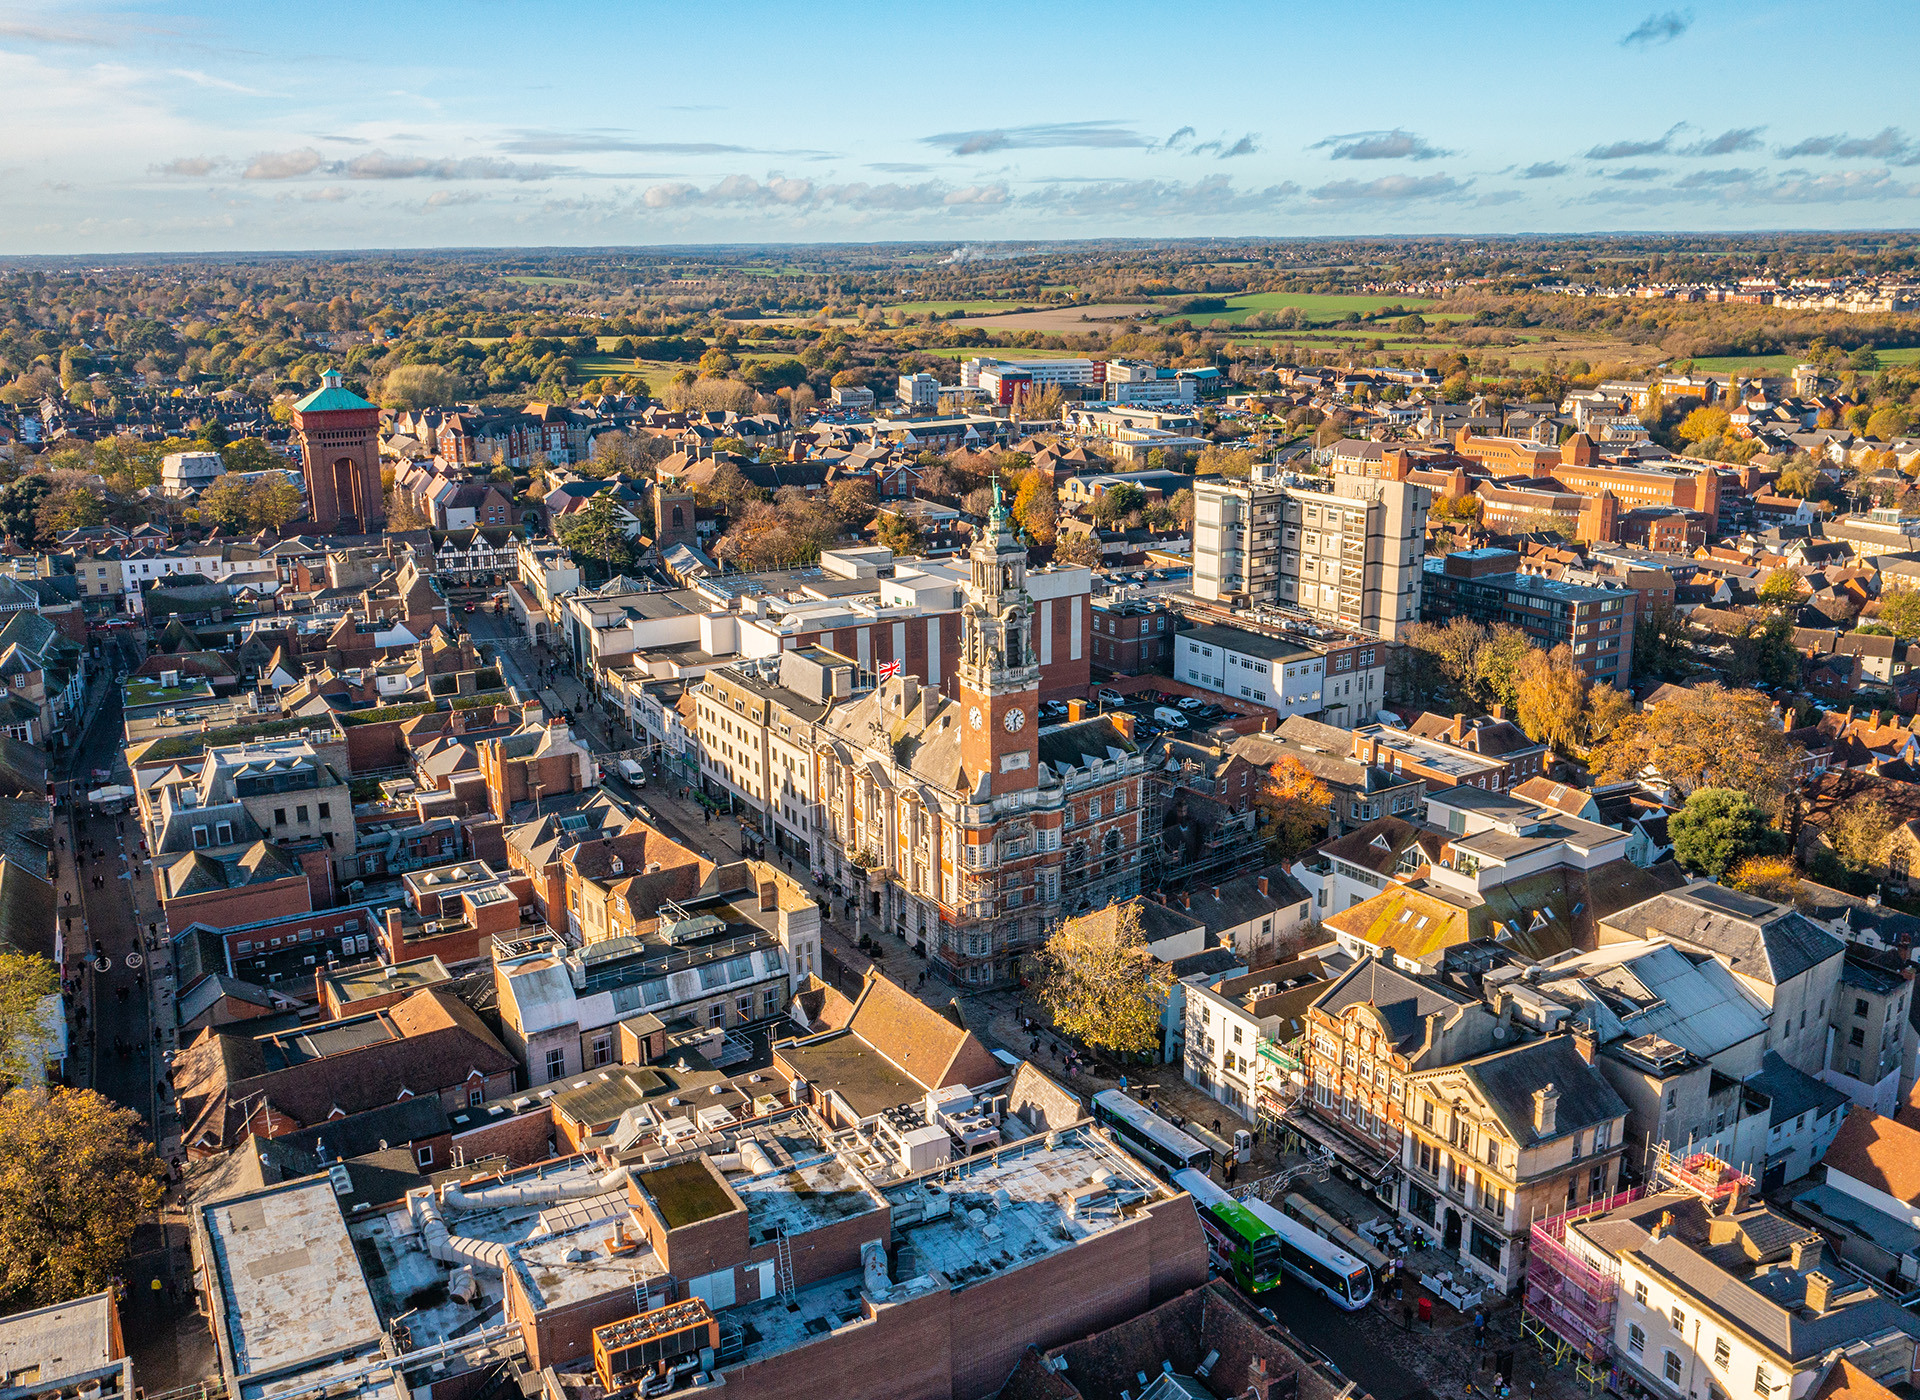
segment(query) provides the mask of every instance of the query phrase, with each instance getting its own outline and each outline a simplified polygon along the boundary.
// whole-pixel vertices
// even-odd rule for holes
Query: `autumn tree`
[[[1590,681],[1575,664],[1570,648],[1563,644],[1547,653],[1536,649],[1525,652],[1515,669],[1514,693],[1515,719],[1529,737],[1548,746],[1549,754],[1570,755],[1584,734]]]
[[[1059,535],[1056,540],[1053,558],[1056,563],[1092,567],[1098,567],[1102,561],[1101,547],[1093,534],[1083,531],[1071,531]]]
[[[1041,953],[1040,1000],[1050,1011],[1055,1029],[1087,1044],[1118,1054],[1152,1054],[1161,1047],[1161,1013],[1171,985],[1171,969],[1151,954],[1143,930],[1139,899],[1064,920],[1048,939]]]
[[[920,526],[912,517],[892,512],[884,512],[879,516],[875,534],[876,542],[892,550],[895,555],[905,557],[917,556],[923,547],[924,536]]]
[[[1517,704],[1520,669],[1526,658],[1538,654],[1530,638],[1518,628],[1495,624],[1488,629],[1485,640],[1476,653],[1474,695],[1482,706],[1502,705],[1510,709]]]
[[[828,493],[829,507],[841,526],[850,531],[860,531],[872,519],[877,499],[877,494],[873,481],[864,477],[845,477],[834,482]]]
[[[55,538],[68,531],[99,525],[106,519],[106,504],[99,494],[87,487],[73,486],[54,490],[42,500],[36,513],[36,523],[42,537]]]
[[[1605,682],[1592,687],[1589,691],[1585,721],[1586,739],[1589,744],[1601,743],[1610,737],[1621,721],[1634,712],[1631,697]]]
[[[390,408],[411,410],[452,404],[463,391],[464,385],[459,373],[450,367],[427,364],[401,365],[390,371],[383,380],[379,396],[382,405]]]
[[[0,1086],[39,1083],[45,1076],[45,1054],[48,1042],[48,999],[59,992],[58,972],[52,962],[38,955],[0,951]],[[57,1017],[60,1013],[56,1008],[51,1014]]]
[[[1756,855],[1744,858],[1727,874],[1726,883],[1733,888],[1776,903],[1793,904],[1801,883],[1799,874],[1791,857],[1784,855]]]
[[[396,489],[386,492],[386,530],[390,533],[402,533],[428,528],[429,523],[415,499],[409,492]]]
[[[253,484],[249,500],[249,522],[256,527],[266,527],[278,532],[303,513],[307,506],[299,489],[282,472],[274,472],[258,478]]]
[[[1630,780],[1649,770],[1683,797],[1703,787],[1731,787],[1750,794],[1769,811],[1777,810],[1782,796],[1793,784],[1799,750],[1775,724],[1771,704],[1763,694],[1748,689],[1727,690],[1714,683],[1683,691],[1640,713],[1623,717],[1608,739],[1589,756],[1590,771],[1599,783]]]
[[[0,1294],[11,1309],[38,1307],[103,1290],[123,1266],[136,1225],[161,1203],[163,1171],[139,1116],[90,1090],[17,1088],[0,1098]]]
[[[274,456],[266,442],[258,437],[245,437],[229,443],[219,452],[226,472],[244,474],[269,470],[286,465]]]
[[[1268,769],[1255,796],[1255,806],[1267,839],[1278,859],[1289,861],[1327,835],[1334,799],[1328,787],[1297,758],[1288,754]]]
[[[1825,843],[1843,868],[1853,875],[1871,875],[1880,868],[1887,839],[1896,824],[1884,803],[1875,795],[1865,795],[1839,805],[1822,833]]]
[[[1669,817],[1668,826],[1676,860],[1687,869],[1714,881],[1749,856],[1778,853],[1785,845],[1785,836],[1770,826],[1766,815],[1746,792],[1720,787],[1704,787],[1693,792],[1680,810]]]
[[[1014,519],[1036,544],[1044,547],[1056,543],[1059,506],[1057,494],[1051,478],[1042,471],[1028,471],[1022,479],[1012,505]]]

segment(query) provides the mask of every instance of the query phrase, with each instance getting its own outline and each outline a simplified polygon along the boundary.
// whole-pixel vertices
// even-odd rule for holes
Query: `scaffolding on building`
[[[1146,778],[1146,808],[1141,839],[1144,890],[1216,886],[1261,869],[1269,860],[1265,842],[1255,827],[1244,828],[1223,823],[1209,832],[1197,850],[1169,850],[1164,833],[1168,815],[1184,793],[1224,806],[1206,790],[1213,784],[1202,765],[1188,758],[1166,763],[1149,763]]]
[[[1683,1190],[1700,1196],[1710,1211],[1752,1185],[1752,1179],[1709,1152],[1674,1154],[1662,1143],[1651,1153],[1649,1183],[1533,1224],[1525,1273],[1522,1331],[1556,1363],[1572,1360],[1583,1381],[1599,1383],[1613,1354],[1613,1328],[1618,1286],[1618,1262],[1597,1250],[1577,1250],[1568,1239],[1573,1226],[1628,1204],[1648,1192]]]

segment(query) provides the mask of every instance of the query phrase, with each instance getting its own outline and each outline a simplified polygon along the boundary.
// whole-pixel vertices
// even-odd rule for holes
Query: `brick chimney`
[[[1790,1264],[1794,1270],[1812,1275],[1821,1267],[1823,1252],[1823,1238],[1816,1236],[1810,1239],[1795,1240],[1790,1247]],[[1811,1289],[1812,1277],[1808,1281]]]
[[[1248,1380],[1249,1384],[1248,1393],[1249,1400],[1271,1400],[1272,1390],[1275,1378],[1270,1375],[1266,1359],[1262,1356],[1256,1356],[1249,1362]]]
[[[1558,1093],[1554,1085],[1550,1083],[1532,1094],[1534,1129],[1543,1137],[1552,1136],[1556,1130]]]
[[[1257,877],[1257,885],[1259,893],[1263,898],[1269,896],[1269,878],[1264,875]]]
[[[1593,1064],[1597,1047],[1597,1037],[1589,1026],[1582,1025],[1575,1028],[1572,1034],[1573,1046],[1584,1062],[1589,1065]]]
[[[1805,1277],[1805,1304],[1808,1309],[1817,1314],[1823,1314],[1830,1309],[1834,1284],[1829,1276],[1821,1272],[1812,1272]]]
[[[1182,907],[1187,910],[1191,910],[1191,892],[1181,892]]]
[[[1212,886],[1212,896],[1217,902],[1221,897],[1221,887],[1217,886]]]
[[[1081,699],[1070,699],[1067,704],[1069,722],[1076,722],[1086,718],[1087,702]]]
[[[1124,711],[1112,712],[1108,717],[1122,735],[1129,743],[1134,742],[1135,734],[1136,717],[1133,713]]]

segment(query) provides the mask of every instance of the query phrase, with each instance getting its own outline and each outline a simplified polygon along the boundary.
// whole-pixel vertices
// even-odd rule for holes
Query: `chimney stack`
[[[1069,722],[1078,722],[1086,717],[1086,701],[1079,699],[1070,699],[1067,704]]]
[[[1221,887],[1217,886],[1212,886],[1212,896],[1217,902],[1221,897]]]
[[[1182,892],[1181,896],[1183,909],[1191,910],[1191,892]]]
[[[1269,877],[1262,875],[1257,878],[1257,885],[1259,893],[1263,898],[1269,896]]]
[[[1593,1065],[1597,1046],[1597,1037],[1590,1026],[1583,1024],[1575,1028],[1572,1036],[1574,1047],[1584,1062],[1589,1065]]]
[[[1794,1241],[1790,1248],[1790,1264],[1794,1270],[1812,1275],[1821,1267],[1824,1240],[1817,1235],[1812,1238]],[[1808,1281],[1811,1287],[1811,1276]]]
[[[1248,1394],[1249,1400],[1271,1400],[1273,1379],[1269,1374],[1267,1362],[1263,1356],[1256,1356],[1249,1362],[1249,1385]]]
[[[759,884],[758,889],[758,908],[763,911],[771,911],[778,907],[777,887],[774,881],[766,881]]]
[[[1817,1314],[1824,1314],[1830,1307],[1834,1285],[1832,1278],[1821,1272],[1814,1272],[1807,1275],[1805,1281],[1805,1302],[1808,1309]]]
[[[1536,1132],[1543,1137],[1552,1136],[1556,1130],[1558,1093],[1554,1085],[1550,1083],[1533,1093],[1533,1121]]]

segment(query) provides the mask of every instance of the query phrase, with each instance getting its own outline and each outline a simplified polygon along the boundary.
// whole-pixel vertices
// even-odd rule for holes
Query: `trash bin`
[[[1433,1302],[1431,1298],[1422,1296],[1418,1301],[1418,1318],[1421,1323],[1431,1325],[1433,1316]]]

